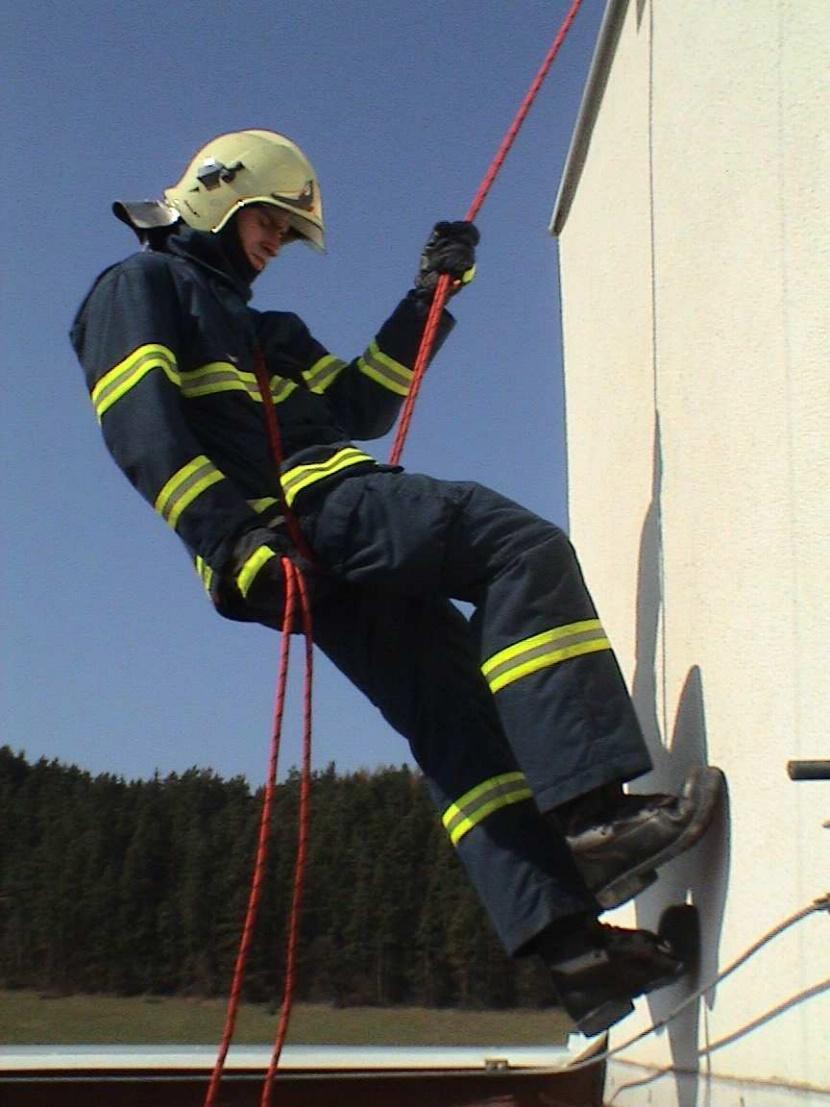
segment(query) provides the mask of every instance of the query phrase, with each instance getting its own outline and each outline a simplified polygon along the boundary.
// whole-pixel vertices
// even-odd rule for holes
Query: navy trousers
[[[405,472],[375,471],[353,476],[306,504],[298,520],[328,578],[313,612],[315,642],[410,744],[449,834],[508,953],[519,954],[544,927],[566,915],[599,909],[576,869],[568,847],[541,813],[606,782],[628,780],[652,767],[620,670],[598,618],[570,543],[561,529],[478,483],[448,482]],[[453,598],[475,605],[469,620],[450,602]]]

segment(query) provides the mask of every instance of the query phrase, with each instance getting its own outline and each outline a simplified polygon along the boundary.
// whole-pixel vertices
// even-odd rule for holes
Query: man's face
[[[236,216],[236,222],[240,243],[247,260],[258,272],[262,272],[271,259],[276,256],[289,235],[290,225],[288,214],[280,209],[269,205],[250,205],[241,209]]]

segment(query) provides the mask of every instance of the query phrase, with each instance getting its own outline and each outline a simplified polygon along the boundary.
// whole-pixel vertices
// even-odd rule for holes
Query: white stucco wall
[[[704,928],[703,978],[729,963],[762,933],[830,888],[830,783],[792,783],[785,772],[788,759],[830,757],[830,389],[828,183],[830,176],[829,1],[823,0],[629,0],[604,89],[584,165],[560,230],[571,532],[604,622],[621,656],[654,757],[656,772],[635,784],[638,791],[677,784],[689,764],[704,758],[724,768],[729,782],[729,807],[702,845],[664,870],[658,885],[618,915],[619,922],[653,926],[664,904],[686,898],[700,905]],[[697,1050],[735,1033],[830,975],[830,926],[827,914],[812,916],[772,944],[661,1038],[651,1037],[624,1055],[631,1062],[697,1068]],[[801,1002],[713,1053],[703,1066],[718,1075],[830,1088],[830,1001],[827,993]],[[671,1078],[616,1096],[614,1103],[698,1103],[701,1081],[681,1085]],[[614,1033],[620,1042],[683,996],[680,988],[656,995]]]

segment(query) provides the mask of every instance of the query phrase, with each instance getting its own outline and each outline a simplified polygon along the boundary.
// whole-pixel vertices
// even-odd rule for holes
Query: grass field
[[[29,991],[0,991],[0,1044],[143,1044],[214,1043],[219,1040],[224,1020],[223,1000],[191,1000],[182,998],[85,996],[45,997]],[[392,1045],[557,1044],[564,1043],[570,1024],[561,1011],[483,1011],[356,1007],[337,1009],[324,1005],[298,1004],[294,1006],[288,1042],[295,1044]],[[235,1041],[240,1044],[271,1043],[278,1018],[261,1006],[245,1005],[240,1010]]]

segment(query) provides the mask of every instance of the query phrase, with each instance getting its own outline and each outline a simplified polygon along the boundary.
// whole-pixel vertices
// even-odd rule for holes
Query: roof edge
[[[566,1044],[450,1046],[385,1046],[287,1045],[282,1055],[280,1068],[285,1072],[391,1073],[436,1071],[473,1072],[508,1069],[513,1072],[560,1071],[596,1052],[596,1044],[575,1033],[570,1035]],[[119,1044],[50,1045],[16,1045],[0,1047],[0,1084],[16,1075],[34,1072],[45,1074],[135,1072],[148,1073],[181,1072],[209,1072],[215,1063],[216,1045],[184,1044],[129,1045]],[[267,1069],[273,1051],[271,1045],[231,1045],[225,1066],[228,1072],[262,1072]]]

